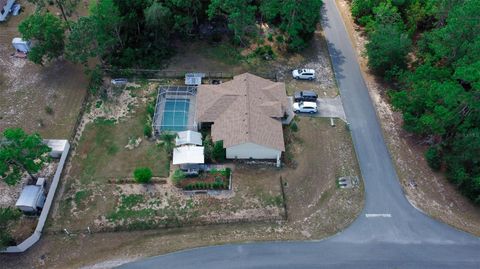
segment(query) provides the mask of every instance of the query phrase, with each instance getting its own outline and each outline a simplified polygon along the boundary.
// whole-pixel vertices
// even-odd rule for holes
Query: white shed
[[[41,211],[45,202],[45,195],[43,191],[43,186],[37,185],[26,185],[23,189],[19,198],[17,201],[15,206],[22,211],[28,213],[35,213]]]
[[[197,145],[201,146],[202,144],[202,137],[201,133],[193,131],[188,130],[186,131],[178,132],[177,135],[176,142],[176,146],[187,145]]]
[[[204,147],[200,147],[192,145],[188,145],[184,146],[178,147],[173,150],[173,163],[174,165],[183,164],[203,164],[204,162]]]
[[[26,41],[21,38],[16,37],[18,38],[13,38],[12,43],[13,47],[18,51],[25,53],[29,52],[31,48],[31,43],[30,41]]]
[[[189,85],[193,86],[202,84],[202,78],[206,76],[205,75],[204,73],[186,73],[185,76],[185,85]]]

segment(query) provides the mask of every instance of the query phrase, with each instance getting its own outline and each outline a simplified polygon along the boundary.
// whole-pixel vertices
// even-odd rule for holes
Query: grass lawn
[[[145,108],[141,107],[129,118],[116,123],[108,120],[98,120],[87,125],[82,137],[78,150],[78,154],[74,161],[73,174],[78,176],[81,183],[86,184],[93,182],[104,183],[110,178],[118,178],[133,177],[132,173],[136,167],[148,167],[152,169],[153,176],[158,177],[168,177],[169,161],[165,151],[154,143],[143,138],[143,128],[145,113]],[[125,148],[130,138],[137,138],[141,136],[143,140],[138,148],[130,150]]]

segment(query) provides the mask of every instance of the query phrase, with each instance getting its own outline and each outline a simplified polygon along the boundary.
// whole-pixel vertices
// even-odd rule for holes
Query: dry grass
[[[0,24],[0,76],[0,131],[9,127],[21,127],[30,132],[36,131],[47,138],[70,138],[82,102],[86,93],[86,87],[87,81],[81,67],[74,65],[63,60],[57,60],[43,67],[32,63],[25,59],[18,59],[11,56],[14,50],[11,44],[12,38],[20,36],[17,30],[18,23],[33,11],[33,5],[23,2],[21,6],[27,8],[17,17],[10,16],[7,22]]]

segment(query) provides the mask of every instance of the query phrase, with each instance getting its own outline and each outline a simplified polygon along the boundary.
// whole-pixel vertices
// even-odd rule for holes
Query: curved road
[[[340,90],[346,115],[350,124],[353,140],[365,185],[366,193],[365,206],[361,215],[351,226],[341,233],[326,240],[303,242],[272,242],[217,246],[188,250],[142,260],[121,266],[120,268],[316,268],[323,266],[338,268],[480,268],[480,239],[432,219],[412,207],[404,196],[382,134],[380,126],[366,86],[342,19],[333,0],[325,0],[322,21],[336,77]]]

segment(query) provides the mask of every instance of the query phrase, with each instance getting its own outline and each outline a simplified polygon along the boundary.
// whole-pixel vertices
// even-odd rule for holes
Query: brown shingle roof
[[[228,147],[249,142],[265,146],[283,151],[285,150],[282,125],[280,121],[274,118],[281,118],[285,114],[288,104],[284,83],[275,82],[247,73],[241,75],[235,76],[233,80],[217,85],[199,85],[197,93],[197,99],[196,110],[197,122],[213,122],[212,129],[212,139],[215,141],[223,140],[224,147]]]

